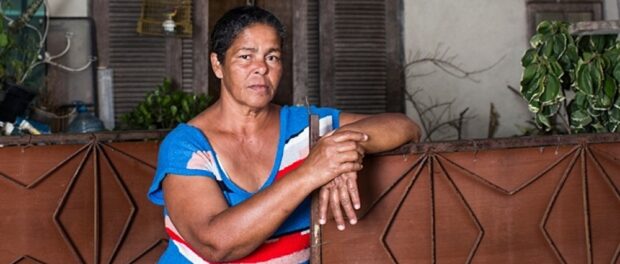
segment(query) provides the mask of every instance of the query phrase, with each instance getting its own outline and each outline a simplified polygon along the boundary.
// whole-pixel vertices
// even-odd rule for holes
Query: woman
[[[310,151],[308,147],[308,110],[300,107],[279,106],[270,103],[275,94],[282,74],[281,53],[284,31],[282,24],[271,13],[256,7],[240,7],[227,12],[217,23],[212,34],[210,58],[214,73],[221,81],[221,94],[218,101],[186,124],[181,124],[168,135],[160,147],[157,172],[148,196],[154,203],[164,206],[166,228],[171,240],[159,263],[259,262],[302,263],[309,260],[309,237],[310,213],[308,196],[314,189],[321,188],[321,223],[325,223],[325,216],[329,204],[340,230],[345,226],[342,209],[352,225],[356,222],[354,207],[359,209],[359,200],[357,195],[356,174],[362,167],[361,161],[364,154],[391,149],[418,137],[418,127],[402,114],[386,114],[371,116],[341,113],[336,109],[311,107],[311,112],[320,116],[320,133],[322,137]]]

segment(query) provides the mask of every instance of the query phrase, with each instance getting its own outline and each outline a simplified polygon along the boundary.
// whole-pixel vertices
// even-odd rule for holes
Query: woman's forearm
[[[310,193],[315,187],[305,181],[301,175],[293,172],[266,189],[258,193],[242,203],[228,209],[213,217],[206,228],[202,228],[200,236],[204,242],[218,243],[218,249],[208,248],[203,253],[211,253],[218,252],[216,258],[220,261],[230,261],[246,256],[257,248],[274,233],[297,207]],[[210,242],[216,237],[218,242]]]
[[[395,148],[405,143],[419,140],[420,134],[420,130],[417,124],[416,124],[404,114],[396,113],[381,114],[361,117],[358,115],[345,116],[348,114],[342,114],[341,121],[345,122],[338,131],[344,131],[348,130],[357,131],[367,134],[369,138],[368,141],[360,143],[367,153],[373,153],[390,150]]]

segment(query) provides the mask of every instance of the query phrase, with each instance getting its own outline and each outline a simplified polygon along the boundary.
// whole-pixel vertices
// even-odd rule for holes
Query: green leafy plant
[[[41,33],[41,29],[31,23],[31,19],[39,8],[44,4],[44,0],[36,0],[30,4],[24,12],[16,19],[9,18],[5,13],[5,9],[10,7],[10,1],[5,1],[0,6],[0,86],[6,82],[22,86],[36,88],[41,85],[42,78],[29,78],[32,76],[36,66],[40,65],[41,58],[40,54],[44,47],[45,43],[45,36]],[[35,93],[35,90],[29,92]]]
[[[527,50],[522,59],[523,72],[521,81],[520,93],[527,100],[529,109],[535,114],[535,123],[546,131],[555,130],[559,122],[568,133],[616,132],[620,123],[620,97],[618,91],[618,85],[620,81],[620,44],[616,39],[618,35],[592,35],[572,36],[569,32],[567,23],[543,21],[537,26],[536,33],[530,40],[531,48]]]
[[[172,88],[172,83],[170,79],[166,78],[154,91],[147,93],[144,101],[140,103],[133,111],[122,116],[123,126],[124,129],[170,129],[180,123],[186,122],[204,110],[211,102],[211,98],[205,95],[196,95],[178,90]]]

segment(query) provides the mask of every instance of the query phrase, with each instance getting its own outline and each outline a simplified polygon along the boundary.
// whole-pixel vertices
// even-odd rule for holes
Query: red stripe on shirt
[[[166,228],[166,232],[169,236],[172,239],[184,245],[195,253],[196,253],[197,256],[199,256],[193,248],[181,237],[177,234],[171,229],[170,228]],[[204,261],[204,258],[203,259]]]
[[[279,238],[275,241],[267,241],[251,254],[244,258],[232,262],[261,262],[288,255],[305,249],[310,246],[310,235],[307,231],[304,235],[300,231],[292,234],[286,235]]]
[[[291,164],[278,172],[276,175],[275,180],[277,180],[281,178],[295,169],[301,165],[305,159],[306,158],[302,158],[302,159],[296,161]]]
[[[310,246],[310,236],[309,231],[303,234],[299,232],[294,233],[277,238],[273,241],[268,241],[264,243],[251,254],[241,259],[234,261],[230,263],[247,262],[245,263],[262,262],[288,255],[305,249]],[[170,238],[186,246],[195,253],[197,252],[176,233],[169,228],[166,228],[166,232]]]

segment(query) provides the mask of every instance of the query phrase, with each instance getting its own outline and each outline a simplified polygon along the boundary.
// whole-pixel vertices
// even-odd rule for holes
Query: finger
[[[356,144],[356,150],[362,157],[364,156],[366,151],[365,150],[360,144]]]
[[[357,151],[351,150],[352,151],[348,151],[339,153],[334,157],[336,161],[340,163],[351,162],[359,162],[361,156],[360,155]]]
[[[346,141],[338,144],[336,150],[339,152],[344,152],[355,151],[359,153],[359,151],[360,147],[357,146],[360,145],[353,141]]]
[[[340,209],[340,204],[338,192],[337,190],[331,190],[330,193],[330,206],[332,213],[332,214],[337,225],[338,230],[342,230],[341,231],[345,229],[345,224],[344,219],[342,213]]]
[[[330,186],[329,188],[330,183],[328,183],[328,184],[322,187],[321,187],[319,195],[319,222],[322,226],[326,223],[327,215],[327,209],[329,204],[329,200]]]
[[[365,156],[365,150],[358,144],[357,148],[356,146],[356,151],[358,154],[358,160],[356,160],[360,163],[362,163]]]
[[[346,173],[355,172],[360,170],[364,167],[363,166],[361,163],[355,162],[346,162],[341,164],[340,164],[336,170],[333,172],[337,175],[345,174]]]
[[[346,179],[347,189],[352,203],[354,208],[357,210],[361,208],[361,203],[359,195],[359,192],[356,180],[357,176],[357,173],[353,172],[352,173],[348,173]]]
[[[351,199],[349,195],[349,192],[346,180],[346,178],[342,178],[343,180],[338,186],[338,192],[340,196],[340,203],[346,215],[349,220],[349,223],[353,225],[357,223],[357,218],[351,202]]]
[[[343,132],[336,133],[331,137],[334,141],[335,142],[340,143],[338,142],[351,141],[365,141],[368,139],[368,135],[365,134],[360,132],[354,131],[341,131]]]

